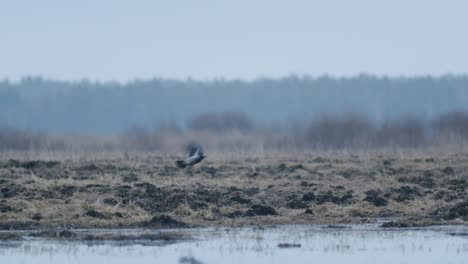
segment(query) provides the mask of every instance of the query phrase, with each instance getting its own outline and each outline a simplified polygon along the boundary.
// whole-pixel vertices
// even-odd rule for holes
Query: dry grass
[[[193,169],[194,178],[174,166],[175,156],[140,153],[124,157],[90,158],[67,159],[62,156],[57,164],[45,163],[56,157],[47,158],[31,162],[23,157],[22,162],[3,159],[0,163],[0,226],[4,228],[29,228],[59,226],[88,227],[132,227],[141,225],[156,215],[168,215],[177,220],[196,226],[226,226],[303,223],[301,224],[371,223],[382,217],[401,219],[428,219],[434,223],[464,223],[468,218],[462,211],[453,213],[457,205],[466,201],[468,158],[466,154],[411,151],[407,152],[351,152],[343,151],[312,153],[314,152],[290,153],[255,152],[248,155],[244,154],[209,153],[208,159]],[[252,209],[256,205],[271,206],[278,215],[265,215]],[[315,196],[307,200],[303,195],[311,193]],[[312,213],[305,213],[308,208]]]

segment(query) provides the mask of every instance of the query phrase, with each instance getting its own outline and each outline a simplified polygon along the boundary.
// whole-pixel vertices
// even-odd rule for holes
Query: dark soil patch
[[[252,188],[250,188],[242,189],[243,193],[248,196],[253,196],[259,193],[260,191],[260,189],[256,187]]]
[[[425,176],[421,177],[401,177],[397,179],[399,182],[404,183],[409,183],[416,184],[422,187],[427,188],[431,188],[435,187],[435,181],[433,177],[429,176]]]
[[[385,172],[389,175],[400,175],[405,173],[405,169],[401,168],[397,168],[387,167],[381,172]]]
[[[312,192],[308,192],[304,194],[303,195],[302,200],[305,201],[314,201],[316,198],[315,194]]]
[[[385,159],[387,160],[383,160],[382,164],[386,167],[388,167],[392,165],[393,163],[393,161],[389,159]]]
[[[17,233],[2,233],[4,232],[0,233],[0,241],[16,240],[20,240],[23,238]]]
[[[350,179],[360,176],[362,174],[359,170],[353,169],[349,169],[345,171],[342,174],[342,176],[346,179]]]
[[[101,171],[101,168],[99,167],[95,164],[87,164],[89,165],[84,165],[75,169],[78,171]]]
[[[274,208],[270,206],[265,205],[255,204],[256,205],[252,205],[250,209],[245,213],[245,216],[257,216],[274,215],[278,215],[278,214]]]
[[[365,192],[366,196],[364,199],[364,201],[366,201],[371,204],[377,207],[382,207],[387,205],[388,203],[388,201],[384,198],[379,195],[381,195],[381,191],[379,190],[370,190]]]
[[[455,195],[449,192],[445,191],[439,191],[434,195],[435,199],[442,200],[447,201],[445,202],[450,202],[456,199],[457,199],[457,195]]]
[[[329,162],[330,160],[325,158],[319,157],[316,158],[311,161],[315,163],[320,163]]]
[[[464,218],[466,219],[468,216],[468,201],[464,201],[455,205],[448,210],[448,212],[445,217],[447,219]]]
[[[304,166],[302,164],[298,164],[289,166],[283,163],[277,167],[277,171],[280,172],[286,172],[293,173],[297,170],[305,170]]]
[[[261,173],[256,172],[252,172],[254,173],[248,173],[246,176],[249,178],[256,178],[261,175],[259,174]]]
[[[37,232],[33,232],[29,234],[29,236],[34,237],[50,238],[57,239],[69,239],[77,237],[77,234],[74,232],[67,230],[47,230],[45,231]]]
[[[108,193],[112,192],[112,190],[109,186],[98,184],[88,184],[82,189],[87,192],[97,193],[101,194]]]
[[[466,179],[453,179],[449,181],[448,181],[446,185],[448,189],[456,191],[465,191],[466,187],[467,187],[468,183]]]
[[[130,200],[130,194],[132,187],[128,185],[122,185],[120,186],[116,186],[115,188],[116,196],[120,198],[122,198],[122,202],[125,204],[127,204]]]
[[[231,212],[225,214],[224,216],[228,217],[229,218],[240,218],[245,216],[245,212],[238,210]]]
[[[422,218],[424,219],[411,219],[395,221],[387,222],[382,224],[381,227],[384,228],[402,228],[421,227],[426,227],[435,225],[441,223],[430,219],[426,219]]]
[[[132,173],[122,176],[122,181],[127,183],[134,182],[138,181],[138,178],[136,174],[135,173]]]
[[[447,175],[455,175],[456,172],[454,168],[449,166],[448,166],[442,170],[443,173]]]
[[[10,183],[5,185],[2,185],[1,189],[0,187],[0,198],[9,198],[20,195],[20,194],[26,190],[27,189],[19,185],[12,183]]]
[[[189,225],[183,222],[176,220],[171,217],[167,215],[162,215],[158,216],[154,216],[151,220],[142,224],[144,227],[153,228],[185,228],[189,227]]]
[[[149,195],[155,194],[161,190],[154,185],[149,183],[144,182],[142,183],[138,183],[134,184],[134,188],[135,187],[139,188],[144,189],[145,192]]]
[[[109,198],[104,198],[102,201],[103,204],[110,206],[114,206],[118,204],[118,201],[116,199],[108,197]]]
[[[93,210],[89,210],[87,211],[82,215],[87,216],[94,218],[103,219],[109,219],[109,217],[100,212]]]
[[[64,185],[60,186],[56,186],[52,188],[53,191],[58,194],[58,196],[62,198],[66,198],[71,197],[74,193],[78,191],[79,188],[75,186],[67,185]]]
[[[91,234],[85,233],[75,232],[68,230],[46,230],[48,231],[37,232],[33,232],[28,235],[34,237],[38,237],[51,239],[81,241],[136,241],[140,240],[155,241],[175,241],[185,239],[190,239],[187,235],[176,233],[169,233],[147,234],[132,234],[128,235],[116,234]],[[17,236],[21,238],[18,234]]]
[[[35,213],[31,218],[32,220],[39,221],[43,219],[43,216],[39,213]]]
[[[28,169],[48,168],[52,168],[61,164],[57,161],[43,161],[37,160],[25,161],[13,160],[9,160],[8,162],[8,166],[13,167]]]
[[[0,203],[0,212],[4,213],[9,212],[15,212],[18,210],[14,210],[16,209],[6,204],[2,203]]]
[[[293,209],[303,209],[308,207],[309,206],[305,203],[299,200],[294,199],[290,201],[286,204],[287,209],[288,208]]]
[[[152,213],[160,213],[169,212],[175,209],[182,203],[189,203],[189,206],[196,208],[200,208],[202,206],[206,206],[206,204],[200,205],[199,201],[194,197],[188,197],[187,191],[180,189],[161,189],[152,184],[146,183],[138,183],[134,185],[136,188],[129,189],[126,187],[120,187],[117,196],[122,198],[122,202],[125,203],[132,201],[145,210]]]
[[[306,170],[304,166],[301,164],[295,164],[297,165],[293,165],[288,167],[288,171],[291,173],[295,172],[297,170]]]
[[[121,212],[117,212],[113,215],[119,218],[123,218],[124,216]]]
[[[351,192],[346,193],[346,194],[341,196],[335,195],[332,191],[328,191],[317,196],[316,199],[317,204],[322,204],[328,202],[330,202],[339,205],[349,205],[353,203],[353,197],[351,193]]]
[[[350,226],[342,225],[333,225],[329,224],[331,225],[327,225],[322,228],[333,229],[351,229],[351,227]]]
[[[407,228],[411,226],[407,223],[401,222],[390,221],[392,222],[387,222],[382,224],[381,227],[384,228]]]
[[[250,204],[251,202],[251,200],[247,198],[243,198],[240,194],[235,194],[235,195],[229,198],[229,200],[240,204]]]
[[[37,221],[11,221],[9,222],[1,222],[0,225],[0,230],[20,230],[35,229],[39,227],[39,225]]]
[[[397,195],[394,199],[395,201],[400,202],[406,201],[409,200],[413,200],[417,197],[421,196],[421,194],[418,188],[417,187],[403,186],[399,188],[392,188],[391,191],[392,192],[396,193]]]

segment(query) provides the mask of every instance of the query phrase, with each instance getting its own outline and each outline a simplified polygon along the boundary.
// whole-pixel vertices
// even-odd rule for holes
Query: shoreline
[[[289,224],[287,225],[246,226],[238,227],[201,227],[181,228],[159,229],[137,228],[120,228],[76,229],[56,229],[24,230],[0,230],[0,242],[17,241],[38,241],[42,240],[55,241],[81,242],[90,244],[115,243],[122,245],[130,245],[134,244],[162,246],[181,242],[194,241],[204,236],[209,237],[213,234],[219,233],[244,232],[266,232],[282,230],[283,233],[289,230],[296,232],[302,231],[309,232],[332,232],[336,231],[361,232],[377,232],[386,231],[390,232],[401,231],[423,231],[444,232],[451,236],[466,237],[468,234],[468,225],[435,225],[420,227],[409,227],[405,228],[397,227],[384,227],[380,224],[345,224],[339,225],[323,224]]]

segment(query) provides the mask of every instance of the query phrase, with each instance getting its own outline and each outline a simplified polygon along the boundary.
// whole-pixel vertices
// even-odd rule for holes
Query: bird
[[[202,148],[198,145],[193,143],[189,143],[186,148],[189,156],[185,159],[183,160],[178,160],[174,163],[180,168],[190,168],[194,165],[202,161],[206,157],[203,152]]]

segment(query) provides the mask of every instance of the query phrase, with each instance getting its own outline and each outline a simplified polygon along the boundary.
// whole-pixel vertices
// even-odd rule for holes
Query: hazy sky
[[[324,74],[341,75],[350,75],[362,72],[391,75],[468,73],[468,0],[328,0],[324,1],[264,0],[161,0],[82,0],[78,1],[56,0],[0,0],[0,78],[7,77],[14,80],[26,75],[39,75],[60,79],[78,79],[85,78],[123,81],[135,78],[149,78],[155,76],[170,78],[185,78],[189,76],[200,79],[221,77],[232,78],[278,77],[294,73],[316,75]]]

